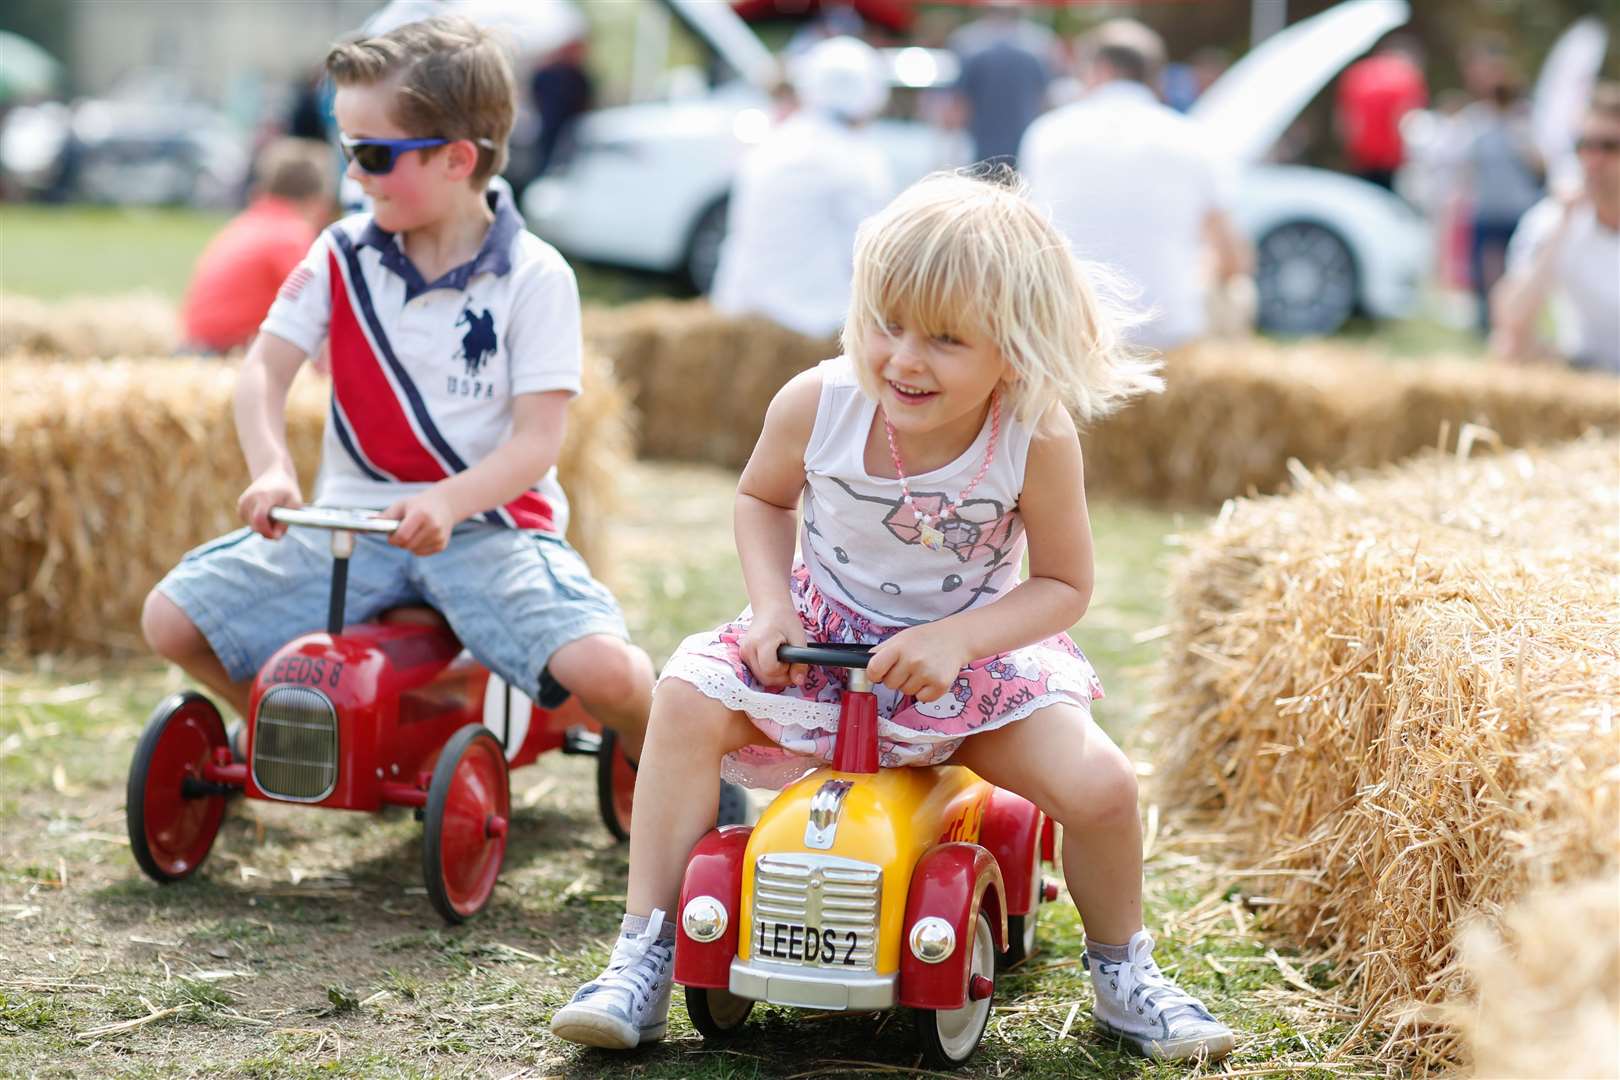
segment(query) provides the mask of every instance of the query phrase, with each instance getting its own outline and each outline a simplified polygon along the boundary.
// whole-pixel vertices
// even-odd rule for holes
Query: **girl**
[[[1161,384],[1150,364],[1123,351],[1118,322],[1098,300],[1062,238],[1018,191],[964,175],[939,173],[911,187],[857,232],[853,293],[840,356],[796,377],[774,398],[735,499],[735,535],[751,607],[729,625],[687,638],[662,673],[638,779],[625,922],[608,967],[552,1018],[553,1033],[589,1045],[626,1049],[664,1036],[671,984],[675,908],[688,851],[712,824],[722,765],[738,780],[780,786],[831,758],[843,670],[780,665],[776,647],[813,640],[875,644],[867,674],[877,686],[882,764],[887,767],[955,762],[1029,799],[1063,826],[1063,866],[1087,933],[1085,962],[1095,981],[1097,1022],[1153,1057],[1219,1057],[1232,1046],[1232,1033],[1158,971],[1141,917],[1141,841],[1134,767],[1090,718],[1090,702],[1102,692],[1091,666],[1064,632],[1085,614],[1092,587],[1092,550],[1074,414],[1088,421]],[[795,562],[796,506],[804,518]],[[1016,580],[1027,542],[1028,578]]]

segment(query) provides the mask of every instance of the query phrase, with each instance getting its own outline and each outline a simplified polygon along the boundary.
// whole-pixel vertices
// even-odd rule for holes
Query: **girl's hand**
[[[949,692],[963,667],[974,659],[966,654],[956,634],[938,624],[927,624],[900,631],[873,650],[866,672],[872,680],[924,703],[935,701]]]
[[[285,524],[271,520],[269,516],[271,509],[280,506],[298,508],[304,505],[296,476],[281,468],[271,468],[252,481],[239,497],[237,509],[241,520],[259,534],[270,539],[279,539],[288,530]]]
[[[390,543],[420,556],[432,555],[446,548],[455,522],[454,514],[446,499],[433,488],[396,502],[381,513],[381,517],[399,520],[401,525],[389,538]]]
[[[788,685],[803,686],[807,674],[807,664],[784,665],[777,657],[777,649],[779,645],[805,646],[806,638],[802,624],[793,608],[788,608],[784,613],[773,615],[756,612],[740,642],[740,649],[743,660],[756,679],[767,688],[782,688]]]

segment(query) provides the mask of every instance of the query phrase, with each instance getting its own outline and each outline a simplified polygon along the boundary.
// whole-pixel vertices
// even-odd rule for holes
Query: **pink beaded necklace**
[[[883,420],[892,462],[900,481],[903,503],[912,509],[918,527],[920,544],[929,550],[938,551],[944,546],[945,535],[942,527],[945,519],[954,514],[987,473],[993,461],[1001,423],[1001,396],[998,391],[992,398],[991,431],[984,460],[973,479],[964,487],[954,500],[947,499],[938,515],[927,514],[915,505],[905,470],[896,443],[894,429],[885,411]]]

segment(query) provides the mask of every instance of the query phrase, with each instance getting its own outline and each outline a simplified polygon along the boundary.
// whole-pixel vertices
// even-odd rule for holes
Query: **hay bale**
[[[638,412],[641,456],[704,462],[740,469],[751,453],[771,398],[794,375],[839,352],[836,340],[807,338],[760,317],[733,318],[716,313],[706,302],[650,301],[608,311],[587,311],[584,334],[591,346],[611,356]]]
[[[1470,917],[1490,918],[1532,888],[1616,875],[1615,821],[1620,808],[1620,737],[1614,722],[1620,695],[1620,442],[1591,439],[1559,448],[1469,461],[1437,456],[1351,484],[1318,480],[1296,469],[1303,490],[1297,495],[1231,503],[1208,533],[1196,538],[1175,573],[1166,675],[1158,712],[1161,799],[1207,811],[1232,842],[1231,859],[1260,876],[1245,885],[1272,899],[1269,926],[1335,962],[1342,992],[1362,1016],[1357,1031],[1391,1032],[1382,1052],[1445,1067],[1461,1054],[1454,1028],[1434,1029],[1433,1005],[1466,995],[1470,979],[1458,961],[1456,931]]]
[[[192,546],[237,527],[235,501],[248,480],[232,421],[235,365],[204,361],[161,359],[65,364],[12,359],[3,367],[7,408],[0,413],[0,501],[9,511],[0,521],[0,586],[5,590],[5,649],[12,656],[61,651],[142,651],[138,622],[145,592]],[[631,442],[625,401],[607,361],[587,353],[583,395],[571,406],[569,430],[559,461],[560,479],[572,498],[571,540],[600,573],[610,568],[606,522]],[[288,439],[305,492],[311,492],[327,412],[328,386],[308,367],[295,381],[287,408]]]
[[[1208,343],[1172,353],[1165,360],[1166,392],[1140,399],[1083,434],[1089,490],[1171,505],[1216,506],[1230,497],[1278,491],[1287,483],[1289,459],[1331,470],[1368,468],[1407,458],[1470,424],[1492,428],[1508,446],[1523,446],[1575,438],[1590,429],[1620,433],[1620,386],[1610,377],[1554,369],[1489,366],[1461,359],[1401,363],[1364,348],[1331,342],[1291,343]]]
[[[83,359],[128,356],[161,356],[174,353],[182,341],[178,313],[170,301],[154,293],[142,293],[103,297],[78,297],[53,302],[13,293],[0,293],[0,355],[29,354],[62,359]]]
[[[1498,929],[1483,924],[1467,928],[1460,941],[1463,960],[1477,990],[1477,1004],[1454,1010],[1475,1076],[1570,1080],[1620,1076],[1620,883],[1609,877],[1537,892],[1505,912]]]

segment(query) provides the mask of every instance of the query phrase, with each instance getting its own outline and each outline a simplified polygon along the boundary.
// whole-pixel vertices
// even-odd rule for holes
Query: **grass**
[[[505,869],[490,908],[467,926],[446,929],[430,911],[420,888],[419,826],[407,812],[374,817],[238,801],[200,875],[174,887],[153,886],[134,868],[124,835],[123,786],[131,749],[149,708],[181,679],[149,661],[37,664],[3,671],[0,716],[0,1075],[208,1076],[254,1078],[559,1075],[711,1078],[910,1074],[919,1066],[907,1016],[899,1012],[841,1017],[759,1006],[742,1038],[727,1047],[705,1046],[677,1003],[666,1043],[623,1057],[563,1045],[544,1032],[551,1011],[600,966],[623,903],[625,853],[597,823],[590,763],[553,754],[513,776],[515,817]],[[1272,954],[1253,930],[1254,904],[1200,856],[1202,838],[1178,832],[1170,815],[1146,808],[1158,828],[1147,863],[1148,924],[1165,928],[1160,961],[1244,1034],[1230,1066],[1249,1075],[1332,1076],[1380,1074],[1354,1055],[1321,1064],[1354,1021],[1289,984],[1285,963],[1316,987],[1328,986],[1309,958]],[[732,616],[744,597],[728,531],[733,475],[714,469],[640,463],[631,472],[616,584],[637,637],[661,660],[686,632]],[[1184,1077],[1208,1070],[1145,1063],[1090,1032],[1090,991],[1076,963],[1083,930],[1066,900],[1043,909],[1040,954],[998,979],[992,1030],[964,1077]],[[1148,670],[1156,658],[1168,535],[1199,522],[1106,502],[1093,508],[1099,575],[1095,605],[1076,632],[1111,691],[1097,715],[1118,738],[1131,740],[1147,700]],[[161,1013],[143,1026],[87,1035]]]

